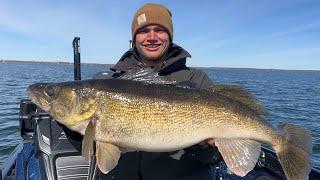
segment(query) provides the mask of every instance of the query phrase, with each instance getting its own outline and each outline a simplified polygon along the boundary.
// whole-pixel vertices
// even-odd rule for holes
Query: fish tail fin
[[[290,180],[296,179],[299,180],[309,179],[309,174],[311,170],[310,159],[310,155],[312,151],[312,144],[310,131],[308,129],[294,125],[289,124],[285,124],[281,127],[286,134],[281,144],[276,146],[275,148],[277,155],[287,179]]]

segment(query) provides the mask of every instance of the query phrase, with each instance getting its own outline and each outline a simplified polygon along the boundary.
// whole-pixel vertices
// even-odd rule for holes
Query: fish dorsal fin
[[[263,107],[259,101],[241,85],[230,85],[222,84],[220,85],[212,85],[212,87],[213,91],[227,97],[231,99],[239,102],[245,105],[260,115],[266,115],[269,113],[268,112],[265,107]]]
[[[116,167],[120,158],[121,154],[121,152],[118,147],[110,143],[103,142],[97,141],[96,144],[96,158],[99,169],[105,174],[106,174],[110,171],[115,167]]]
[[[176,81],[167,80],[167,79],[162,76],[159,75],[157,71],[156,73],[153,69],[149,68],[145,68],[147,69],[135,70],[130,70],[126,72],[126,73],[119,77],[120,79],[136,81],[139,81],[150,84],[167,84],[169,85],[176,84]]]
[[[215,139],[215,144],[218,148],[221,154],[229,169],[235,174],[239,176],[244,176],[254,168],[260,155],[261,148],[261,144],[257,142],[252,140],[232,139],[225,139],[217,138],[219,139]]]

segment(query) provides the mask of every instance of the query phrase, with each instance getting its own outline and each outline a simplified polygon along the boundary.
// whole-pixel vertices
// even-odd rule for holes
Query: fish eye
[[[55,86],[53,85],[47,85],[45,89],[45,93],[50,97],[52,97],[54,95],[55,91]]]

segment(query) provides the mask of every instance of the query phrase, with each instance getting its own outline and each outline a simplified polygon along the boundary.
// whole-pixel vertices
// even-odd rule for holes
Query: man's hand
[[[211,138],[207,139],[199,143],[199,144],[201,147],[202,148],[207,148],[211,145],[213,147],[215,147],[215,139]]]

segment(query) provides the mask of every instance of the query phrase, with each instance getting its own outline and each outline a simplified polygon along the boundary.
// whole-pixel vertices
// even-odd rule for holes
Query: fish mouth
[[[50,110],[50,97],[49,97],[45,94],[44,89],[46,86],[46,84],[37,83],[37,84],[30,85],[27,90],[28,91],[28,95],[32,102],[34,103],[42,109],[47,112]]]

